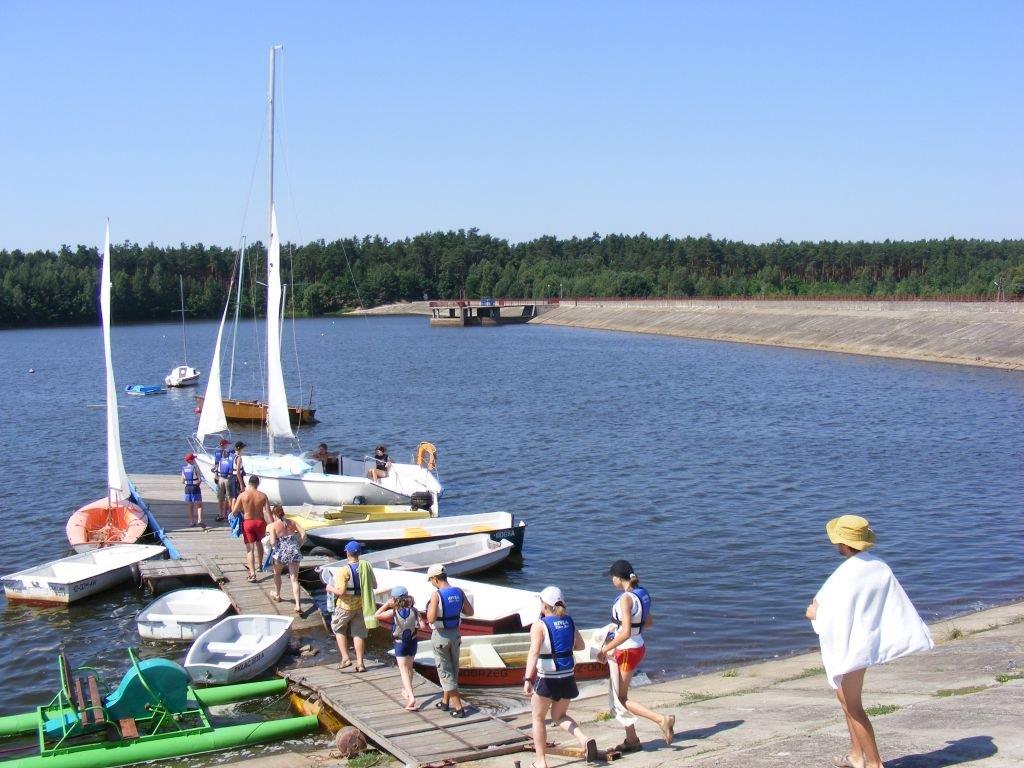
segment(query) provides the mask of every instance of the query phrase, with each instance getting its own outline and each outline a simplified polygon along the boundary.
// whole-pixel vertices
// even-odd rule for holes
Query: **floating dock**
[[[461,762],[520,752],[529,744],[529,738],[524,732],[489,714],[473,711],[464,718],[454,718],[434,706],[441,696],[441,689],[418,674],[414,675],[414,688],[419,704],[418,711],[407,711],[400,697],[401,683],[396,667],[370,663],[365,673],[353,673],[351,667],[342,670],[335,664],[302,667],[282,672],[298,697],[297,705],[310,714],[317,714],[328,728],[340,721],[353,725],[380,747],[408,766],[420,766],[435,763]]]
[[[527,323],[546,309],[559,306],[559,299],[516,300],[504,299],[483,299],[476,301],[430,301],[429,306],[431,313],[430,324],[441,326],[483,326]]]

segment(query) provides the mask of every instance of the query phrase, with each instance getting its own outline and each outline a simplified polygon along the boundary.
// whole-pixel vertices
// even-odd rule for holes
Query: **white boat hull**
[[[4,576],[1,581],[8,601],[67,605],[111,588],[131,579],[141,561],[160,556],[165,552],[163,546],[126,544],[110,547],[49,562],[40,566]]]
[[[241,682],[252,678],[273,667],[283,654],[288,644],[291,618],[274,615],[244,615],[227,617],[200,635],[189,650],[184,665],[193,682],[214,685]]]
[[[388,549],[364,554],[360,558],[368,561],[376,569],[389,569],[425,573],[432,564],[442,564],[449,576],[465,576],[485,571],[501,563],[511,554],[514,548],[511,542],[507,540],[496,542],[487,534],[476,534],[468,536]],[[340,566],[345,561],[337,561],[329,566]]]
[[[136,619],[139,635],[145,639],[165,641],[192,641],[222,620],[231,609],[230,598],[218,589],[200,588],[178,590],[163,595],[140,612]]]

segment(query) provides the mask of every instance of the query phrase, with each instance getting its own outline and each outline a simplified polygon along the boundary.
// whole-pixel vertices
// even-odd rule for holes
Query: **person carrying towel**
[[[532,768],[547,768],[546,755],[547,732],[545,722],[549,712],[553,724],[566,730],[581,743],[587,763],[595,763],[597,758],[596,740],[589,738],[567,713],[571,700],[580,696],[574,675],[574,650],[584,650],[585,644],[571,617],[567,613],[563,595],[558,587],[548,586],[540,593],[542,617],[531,626],[531,642],[525,670],[524,693],[532,696],[532,733],[536,755]]]
[[[867,519],[854,515],[843,515],[826,523],[826,534],[845,560],[826,581],[808,607],[805,614],[818,634],[825,673],[831,686],[835,690],[846,719],[851,742],[850,753],[844,757],[832,757],[832,764],[838,768],[883,768],[872,726],[862,704],[862,691],[866,667],[889,661],[919,650],[930,650],[934,644],[930,633],[888,565],[868,551],[875,543],[875,535]]]
[[[348,637],[351,636],[356,658],[354,672],[365,672],[364,657],[368,627],[365,617],[367,600],[372,602],[377,583],[370,563],[360,560],[361,546],[357,541],[350,541],[345,546],[347,562],[337,570],[334,584],[326,585],[326,591],[336,596],[331,626],[342,658],[340,669],[353,665],[348,650]],[[372,610],[369,615],[373,617]]]
[[[674,734],[675,715],[660,715],[644,706],[628,699],[628,689],[634,673],[645,655],[646,649],[642,631],[652,624],[651,597],[648,591],[641,586],[631,564],[625,560],[616,560],[607,572],[614,587],[623,592],[613,604],[611,629],[599,651],[598,660],[604,662],[612,650],[614,666],[610,670],[610,686],[615,699],[613,706],[617,720],[624,726],[626,737],[614,750],[624,753],[642,751],[642,745],[635,728],[638,716],[651,720],[659,726],[666,744],[670,744]]]
[[[429,598],[427,606],[427,620],[433,627],[431,639],[439,681],[442,688],[442,699],[434,706],[456,718],[463,718],[467,715],[458,691],[459,661],[461,645],[460,627],[462,615],[473,616],[474,609],[467,595],[461,588],[450,585],[444,567],[438,563],[429,567],[427,574],[428,581],[436,590]]]
[[[416,711],[418,707],[412,685],[413,673],[413,661],[418,649],[417,633],[421,625],[426,629],[426,624],[418,610],[414,606],[414,601],[405,586],[399,585],[391,588],[391,598],[377,610],[375,616],[379,620],[390,621],[392,625],[392,634],[394,641],[394,651],[403,686],[403,696],[406,700],[405,710]]]

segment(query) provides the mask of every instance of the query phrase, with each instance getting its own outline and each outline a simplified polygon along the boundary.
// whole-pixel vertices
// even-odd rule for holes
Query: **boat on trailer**
[[[163,556],[165,548],[159,545],[119,544],[59,559],[3,576],[1,581],[8,601],[66,605],[96,594],[129,580],[140,562]]]
[[[513,551],[513,544],[509,540],[495,541],[487,534],[477,534],[469,536],[431,541],[366,553],[359,558],[368,562],[376,569],[389,569],[425,573],[431,565],[442,564],[449,576],[465,576],[489,570],[506,560]],[[327,564],[334,566],[342,565],[343,561]]]
[[[443,540],[483,533],[496,541],[511,541],[513,553],[521,553],[525,535],[526,523],[507,512],[491,512],[394,523],[377,523],[349,524],[316,528],[307,532],[310,543],[341,553],[347,541],[357,540],[366,550],[375,551],[420,542]]]
[[[167,641],[192,641],[223,619],[232,609],[230,598],[221,589],[203,588],[187,588],[166,593],[143,609],[136,617],[138,632],[142,638]]]
[[[209,684],[234,683],[249,679],[272,667],[282,655],[287,647],[292,618],[278,615],[247,615],[226,617],[198,637],[188,651],[184,666],[193,682]]]
[[[521,686],[525,676],[525,667],[531,641],[529,632],[497,635],[483,635],[462,638],[459,665],[459,685],[473,687]],[[586,648],[574,652],[574,677],[578,681],[608,678],[609,668],[607,662],[598,662],[598,653],[605,637],[604,627],[595,629],[580,629]],[[438,683],[438,676],[431,641],[420,643],[413,661],[415,669],[432,682]]]

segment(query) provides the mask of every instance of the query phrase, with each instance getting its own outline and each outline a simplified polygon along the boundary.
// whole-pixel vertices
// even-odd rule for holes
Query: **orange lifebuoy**
[[[424,441],[419,444],[416,455],[416,464],[424,467],[429,470],[434,470],[436,467],[437,447],[432,443]]]

